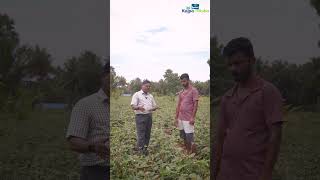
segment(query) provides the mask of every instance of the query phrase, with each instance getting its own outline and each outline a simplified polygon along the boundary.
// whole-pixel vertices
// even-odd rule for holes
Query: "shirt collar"
[[[263,83],[262,79],[258,76],[257,75],[249,82],[255,85],[252,85],[254,86],[249,87],[249,92],[250,94],[256,91],[261,89],[263,87]],[[226,96],[228,97],[232,97],[238,88],[239,87],[239,83],[236,83],[228,92],[227,90]]]
[[[187,91],[191,90],[193,86],[190,84],[189,85],[187,89],[184,89],[183,87],[183,91]]]
[[[149,93],[146,93],[142,91],[144,90],[140,90],[141,94],[145,95],[149,95]]]

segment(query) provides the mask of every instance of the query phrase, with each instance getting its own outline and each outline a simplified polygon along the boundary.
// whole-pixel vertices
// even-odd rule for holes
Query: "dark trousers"
[[[84,166],[81,168],[80,179],[81,180],[109,180],[110,178],[110,167],[108,166],[100,166],[97,165],[93,166]]]
[[[136,114],[136,120],[137,138],[137,145],[139,149],[144,149],[142,148],[148,147],[150,139],[152,124],[152,115],[151,113],[149,114]]]

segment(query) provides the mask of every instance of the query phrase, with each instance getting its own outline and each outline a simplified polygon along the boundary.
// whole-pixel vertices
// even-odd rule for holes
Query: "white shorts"
[[[180,120],[178,118],[178,129],[180,130],[184,130],[185,133],[194,133],[194,125],[192,125],[188,122],[190,121],[186,121]]]

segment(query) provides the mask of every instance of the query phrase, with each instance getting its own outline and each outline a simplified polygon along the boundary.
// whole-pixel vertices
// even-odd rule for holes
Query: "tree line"
[[[74,56],[65,60],[64,65],[56,66],[52,66],[53,57],[48,50],[37,45],[21,44],[19,36],[16,30],[14,20],[10,18],[7,14],[0,13],[0,110],[14,112],[27,109],[35,102],[44,101],[57,101],[68,104],[71,106],[79,99],[96,91],[100,86],[100,75],[105,59],[101,58],[91,51],[84,51],[78,56]]]
[[[313,57],[304,63],[302,64],[298,64],[290,63],[284,60],[268,60],[257,57],[255,70],[260,76],[273,83],[277,87],[278,87],[286,101],[284,102],[287,104],[302,107],[306,110],[316,110],[320,103],[320,57]],[[213,72],[211,83],[213,90],[213,98],[217,98],[223,95],[227,90],[233,86],[233,79],[229,71],[226,63],[221,53],[223,45],[218,43],[217,37],[211,39],[212,46],[211,53]]]
[[[152,91],[153,94],[161,96],[175,96],[178,92],[182,90],[182,87],[180,81],[180,77],[178,73],[174,73],[171,69],[167,69],[164,73],[163,78],[156,82],[155,81],[151,81]],[[118,96],[122,94],[132,94],[140,90],[143,79],[138,78],[138,77],[133,80],[132,79],[129,83],[123,76],[117,76],[116,72],[114,67],[111,67],[111,84],[112,90],[111,92],[116,96]],[[198,81],[191,81],[193,86],[197,88],[199,92],[199,94],[205,96],[209,96],[210,92],[210,80],[208,80],[204,82]]]

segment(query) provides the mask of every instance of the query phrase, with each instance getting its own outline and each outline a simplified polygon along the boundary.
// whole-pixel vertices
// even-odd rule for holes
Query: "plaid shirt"
[[[97,93],[91,95],[83,98],[77,102],[72,111],[69,125],[66,137],[68,138],[71,136],[80,137],[86,139],[90,142],[94,142],[101,138],[108,138],[110,133],[109,120],[110,122],[109,110],[108,97],[101,88]],[[83,166],[102,165],[108,165],[108,162],[104,160],[99,157],[94,153],[85,153],[79,155],[80,164]]]

